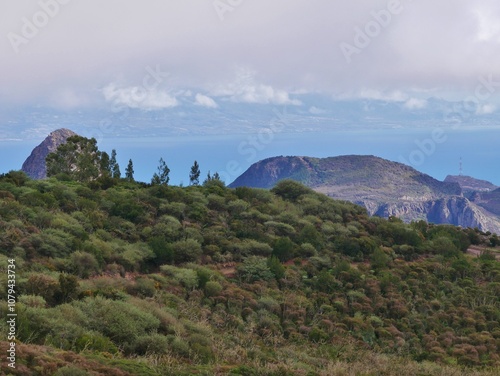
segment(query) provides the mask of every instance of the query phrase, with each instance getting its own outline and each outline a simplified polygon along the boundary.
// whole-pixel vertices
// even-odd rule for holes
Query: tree
[[[116,154],[117,154],[115,149],[112,150],[111,158],[109,162],[109,167],[111,174],[112,177],[115,178],[119,179],[121,177],[121,173],[119,165],[117,162],[116,158]]]
[[[125,171],[125,176],[128,181],[134,181],[134,172],[133,163],[131,159],[129,159],[129,161]]]
[[[195,160],[190,172],[190,185],[199,185],[199,181],[200,173],[199,165],[196,160]]]
[[[74,180],[81,182],[90,182],[106,174],[107,167],[107,154],[104,154],[98,150],[96,138],[89,139],[81,136],[72,136],[67,139],[66,143],[59,146],[55,152],[49,154],[46,159],[47,173],[47,177],[63,174]]]
[[[273,245],[272,255],[278,259],[283,262],[288,260],[292,258],[295,244],[287,237],[281,237],[276,240]]]
[[[107,176],[112,176],[111,166],[110,159],[109,155],[105,152],[102,152],[101,157],[100,166],[102,173],[102,175]]]
[[[203,183],[204,185],[209,182],[216,181],[222,182],[221,181],[220,175],[216,172],[212,175],[211,176],[210,171],[208,171],[207,176]]]
[[[164,158],[160,158],[158,168],[157,167],[158,172],[154,174],[151,183],[153,185],[168,185],[169,180],[169,176],[170,170],[163,159]]]
[[[267,281],[272,280],[275,276],[267,264],[267,260],[265,258],[256,256],[250,256],[245,259],[241,265],[237,267],[237,273],[241,280],[245,282],[253,282],[261,280]]]

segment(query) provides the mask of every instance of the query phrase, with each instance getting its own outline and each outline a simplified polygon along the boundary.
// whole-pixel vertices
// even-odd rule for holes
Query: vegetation
[[[191,166],[190,174],[189,179],[190,177],[190,185],[199,185],[199,180],[201,172],[200,171],[199,165],[197,161],[194,161],[192,168]]]
[[[133,163],[131,159],[129,159],[129,161],[125,171],[125,177],[128,181],[133,182],[134,180],[134,172]]]
[[[246,188],[229,189],[211,174],[204,184],[185,187],[138,183],[128,179],[108,179],[104,174],[86,182],[60,175],[41,181],[30,180],[21,172],[11,172],[0,177],[0,255],[5,285],[7,258],[16,259],[18,367],[9,371],[14,375],[208,375],[217,374],[240,375],[497,375],[500,364],[500,264],[494,256],[497,237],[474,230],[416,222],[408,225],[394,217],[388,220],[368,216],[362,207],[331,199],[290,180],[281,183],[271,191]],[[492,250],[477,257],[465,253],[470,244]],[[2,290],[1,315],[7,316],[6,292]],[[0,341],[1,352],[6,353],[9,343]],[[5,319],[0,324],[7,333]]]
[[[154,174],[152,179],[151,182],[152,185],[168,185],[170,179],[169,176],[170,170],[167,165],[163,158],[160,158],[158,167],[157,168],[157,173]]]

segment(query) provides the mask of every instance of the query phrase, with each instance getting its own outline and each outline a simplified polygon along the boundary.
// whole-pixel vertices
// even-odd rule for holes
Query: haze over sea
[[[99,141],[99,148],[110,153],[113,148],[117,150],[117,157],[123,174],[129,158],[133,160],[136,180],[149,182],[156,169],[159,158],[163,157],[170,169],[170,185],[189,184],[189,169],[195,159],[199,162],[204,180],[208,171],[219,172],[227,184],[231,182],[253,163],[265,158],[282,155],[302,155],[314,157],[323,157],[354,154],[373,155],[387,159],[408,164],[420,171],[428,174],[437,179],[442,180],[448,175],[458,175],[460,158],[462,158],[463,174],[490,181],[500,186],[500,179],[498,153],[498,141],[500,137],[500,130],[490,129],[468,130],[445,130],[438,142],[428,143],[424,154],[415,143],[432,139],[432,128],[416,130],[395,129],[348,131],[278,133],[258,139],[256,134],[197,135],[150,138],[118,138],[107,135]],[[40,143],[43,139],[26,141],[0,141],[0,172],[19,169],[34,147]],[[252,137],[258,140],[251,144]]]

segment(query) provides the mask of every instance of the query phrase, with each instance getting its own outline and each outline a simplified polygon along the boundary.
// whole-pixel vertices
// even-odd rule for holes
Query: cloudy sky
[[[365,98],[402,102],[409,108],[423,108],[428,97],[460,100],[476,94],[481,78],[492,83],[481,89],[481,110],[490,113],[496,110],[500,77],[500,2],[492,0],[415,1],[273,0],[58,0],[23,1],[4,0],[0,5],[0,105],[4,108],[31,105],[39,105],[66,110],[118,104],[149,110],[177,107],[185,97],[194,105],[216,109],[222,101],[242,103],[268,103],[300,106],[303,93],[317,93],[334,98]]]

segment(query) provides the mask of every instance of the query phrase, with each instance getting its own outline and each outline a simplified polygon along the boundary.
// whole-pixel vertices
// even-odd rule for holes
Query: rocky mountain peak
[[[60,145],[65,143],[68,138],[72,136],[76,136],[77,134],[69,129],[61,128],[52,132],[46,137],[42,143],[35,147],[29,157],[25,161],[22,166],[22,171],[24,172],[33,179],[42,179],[46,178],[46,165],[45,160],[48,154],[55,151]]]
[[[451,182],[458,183],[464,191],[487,192],[492,191],[499,188],[492,183],[488,181],[478,179],[468,176],[459,175],[455,176],[449,175],[445,178],[444,182]]]

